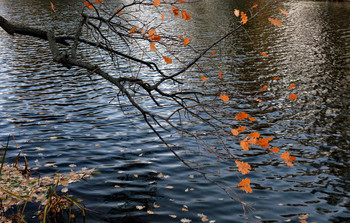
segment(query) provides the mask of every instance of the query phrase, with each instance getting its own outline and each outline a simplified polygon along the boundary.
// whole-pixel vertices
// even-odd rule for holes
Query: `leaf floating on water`
[[[184,46],[186,46],[190,41],[190,39],[189,38],[185,38],[184,41]]]
[[[249,120],[252,121],[256,121],[256,119],[252,117],[249,117]]]
[[[305,214],[303,215],[302,215],[298,217],[300,222],[301,223],[307,223],[306,219],[309,217],[309,214]]]
[[[113,186],[116,188],[120,188],[120,186],[118,185]]]
[[[137,178],[138,178],[138,174],[134,174],[134,177]]]
[[[190,223],[192,220],[185,218],[184,218],[180,220],[182,223]]]
[[[275,153],[278,153],[279,151],[280,150],[276,147],[274,147],[270,149],[269,150]]]
[[[155,214],[154,213],[153,211],[149,210],[147,210],[147,213],[151,215]]]
[[[229,101],[229,97],[228,96],[224,94],[220,94],[220,97],[224,102],[225,103]]]
[[[207,81],[207,78],[206,77],[201,75],[202,76],[200,76],[203,82]]]
[[[245,139],[240,142],[240,144],[241,148],[245,151],[249,151],[250,146],[247,140],[247,136]]]
[[[234,11],[235,16],[238,17],[239,17],[240,13],[240,10],[236,9]]]
[[[153,206],[155,208],[159,208],[160,206],[154,203]]]
[[[183,211],[187,212],[189,210],[187,208],[183,207],[182,210]]]
[[[216,53],[214,50],[211,54],[211,57],[215,55]]]
[[[146,207],[144,206],[136,206],[136,209],[141,210],[142,210]]]
[[[278,80],[280,78],[277,76],[272,79],[274,82],[274,80]]]
[[[154,6],[159,6],[160,2],[160,0],[155,0],[153,3]]]
[[[269,56],[265,53],[263,52],[259,52],[265,57]]]
[[[219,72],[218,75],[220,78],[221,80],[223,78],[222,73],[223,72]]]
[[[171,186],[166,186],[165,188],[169,189],[173,189],[175,187]]]
[[[294,89],[295,88],[295,84],[291,84],[289,87],[289,89]]]
[[[248,114],[247,113],[243,111],[243,112],[238,113],[236,117],[235,116],[235,120],[242,120],[248,118]]]
[[[168,215],[172,218],[177,218],[177,216],[175,215]]]
[[[294,164],[292,162],[297,158],[295,157],[290,157],[290,156],[289,152],[287,152],[285,151],[281,156],[280,154],[280,158],[282,158],[287,165],[288,166],[294,166]]]

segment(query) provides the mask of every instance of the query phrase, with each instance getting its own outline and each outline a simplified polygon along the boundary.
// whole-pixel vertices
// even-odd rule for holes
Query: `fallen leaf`
[[[207,81],[207,78],[206,77],[201,75],[200,78],[201,76],[202,81],[205,81],[203,82]]]
[[[295,88],[295,84],[291,84],[289,87],[289,89],[294,89]]]
[[[269,56],[265,53],[263,52],[259,52],[265,57]]]
[[[268,19],[270,22],[272,24],[279,27],[282,26],[282,22],[280,20],[272,18],[269,17]]]
[[[220,78],[221,80],[223,78],[222,73],[223,72],[219,72],[218,75]]]
[[[159,6],[160,2],[160,0],[155,0],[153,3],[154,6]]]
[[[241,147],[244,151],[248,151],[250,147],[250,146],[247,140],[247,136],[245,139],[240,142],[240,145]]]
[[[141,210],[145,208],[145,206],[136,206],[136,209]]]
[[[248,178],[246,178],[242,180],[238,185],[238,187],[247,193],[252,193],[252,190],[250,186],[250,179]]]
[[[185,38],[184,41],[184,46],[186,46],[190,41],[190,39],[189,38]]]
[[[296,94],[291,94],[288,99],[296,100],[297,98]]]
[[[153,211],[147,210],[147,213],[153,215],[155,213]]]
[[[274,148],[270,148],[269,150],[275,153],[278,153],[279,151],[280,150],[276,147],[272,147]]]
[[[242,120],[248,118],[248,114],[243,111],[243,112],[238,113],[236,117],[235,116],[235,120]]]
[[[228,96],[224,94],[220,94],[220,97],[225,103],[229,101],[229,97]]]
[[[246,163],[236,160],[235,161],[235,162],[238,168],[239,168],[238,170],[244,175],[249,173],[251,169],[251,167],[246,161]]]
[[[183,207],[182,210],[183,211],[187,212],[189,210],[187,208]]]

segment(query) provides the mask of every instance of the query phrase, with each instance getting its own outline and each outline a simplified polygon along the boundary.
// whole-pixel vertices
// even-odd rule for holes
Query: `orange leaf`
[[[172,63],[172,59],[170,57],[162,56],[165,62],[168,64]]]
[[[298,97],[294,94],[291,94],[288,99],[296,100],[297,98]]]
[[[248,140],[248,144],[252,145],[256,145],[257,139],[253,137]]]
[[[239,133],[237,129],[231,129],[231,133],[235,136],[237,136]]]
[[[272,24],[279,27],[280,26],[282,26],[282,22],[280,20],[271,18],[269,17],[268,19],[270,22]]]
[[[162,14],[162,23],[164,20],[164,14]]]
[[[260,99],[257,99],[255,100],[259,102],[260,103],[264,101]]]
[[[289,87],[289,89],[291,89],[295,88],[295,84],[291,84]]]
[[[54,12],[55,12],[54,5],[50,0],[51,7]]]
[[[224,94],[220,94],[220,98],[225,102],[228,102],[229,101],[229,97],[228,96]]]
[[[92,9],[93,7],[94,6],[89,3],[90,2],[84,1],[83,3],[88,6],[89,9]]]
[[[252,193],[252,190],[250,186],[250,179],[248,178],[244,179],[238,184],[238,187],[247,193]]]
[[[235,16],[238,17],[239,17],[240,13],[241,12],[237,9],[235,9],[234,12]]]
[[[155,35],[155,29],[150,29],[148,33],[148,37],[149,39],[153,36]]]
[[[136,26],[134,27],[129,31],[129,35],[131,35],[132,36],[136,30],[138,28]]]
[[[183,0],[178,0],[179,3],[185,3],[187,1]]]
[[[268,137],[266,138],[268,141],[272,141],[273,139],[273,137]]]
[[[292,162],[297,158],[293,157],[290,157],[289,152],[287,152],[285,151],[281,156],[280,154],[280,158],[282,158],[288,166],[293,166],[293,163]]]
[[[218,75],[220,78],[221,80],[223,78],[222,73],[223,72],[219,72]]]
[[[181,35],[177,37],[179,39],[183,37],[183,35]]]
[[[242,120],[248,118],[248,114],[243,111],[243,112],[238,113],[238,114],[235,118],[235,120]]]
[[[100,1],[99,0],[95,0],[94,4],[95,3],[100,3]]]
[[[260,136],[261,135],[257,132],[253,132],[253,133],[248,134],[248,137],[259,138]]]
[[[205,76],[200,76],[203,82],[204,80],[204,82],[208,80],[207,79]]]
[[[249,117],[249,120],[252,121],[256,121],[256,119],[252,117]]]
[[[277,76],[275,77],[271,80],[276,80],[280,78]]]
[[[247,136],[245,139],[240,142],[240,145],[241,147],[244,151],[248,151],[250,147],[250,146],[247,140]]]
[[[155,44],[156,43],[152,42],[150,44],[150,49],[151,51],[155,51],[156,47],[155,48]]]
[[[289,13],[281,9],[279,9],[281,12],[282,13],[285,15],[288,15]]]
[[[265,57],[269,56],[265,53],[263,52],[259,52]]]
[[[275,153],[278,153],[279,151],[280,150],[276,147],[274,147],[270,149],[269,150]]]
[[[211,57],[215,55],[216,53],[214,50],[211,54]]]
[[[244,175],[249,173],[251,169],[251,166],[247,163],[246,163],[239,161],[235,160],[235,162],[238,168],[239,168],[238,170]]]
[[[256,4],[251,7],[254,8],[255,8],[259,5]]]
[[[149,39],[153,41],[159,41],[162,37],[158,35],[155,35],[149,38]]]
[[[236,136],[240,133],[245,131],[246,127],[240,126],[242,127],[240,127],[236,129],[231,129],[231,133]]]
[[[264,148],[268,148],[269,146],[269,140],[266,138],[261,138],[257,140],[256,144],[259,146],[263,147]]]
[[[191,19],[191,15],[187,13],[186,14],[186,10],[183,10],[181,11],[182,15],[182,19],[189,20]]]
[[[185,38],[184,41],[184,46],[186,46],[190,41],[190,39],[189,38]]]
[[[261,92],[267,89],[269,87],[266,85],[262,87],[259,91],[260,92]]]
[[[241,12],[241,23],[246,24],[248,22],[248,18],[246,14],[247,13]]]
[[[118,11],[117,9],[117,14],[121,15],[122,13],[120,9]]]
[[[160,0],[155,0],[153,3],[154,6],[159,6],[160,2]]]
[[[180,16],[179,9],[173,6],[172,7],[171,11],[173,12],[175,17],[179,17]]]

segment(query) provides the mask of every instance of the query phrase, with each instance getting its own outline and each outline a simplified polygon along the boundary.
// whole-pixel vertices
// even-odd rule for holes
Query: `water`
[[[237,142],[232,141],[228,148],[256,168],[249,175],[254,193],[247,195],[241,193],[247,203],[255,202],[251,220],[258,216],[266,222],[298,221],[298,215],[309,213],[309,222],[344,222],[349,220],[349,161],[350,117],[349,107],[350,65],[350,3],[299,1],[290,1],[276,4],[245,28],[251,39],[241,32],[228,39],[214,49],[221,55],[211,60],[205,59],[199,62],[209,80],[204,86],[195,71],[189,75],[186,85],[210,91],[216,83],[217,70],[222,70],[225,80],[224,88],[231,94],[230,109],[235,113],[243,110],[259,120],[250,127],[266,136],[274,136],[273,145],[297,157],[294,167],[287,167],[279,158],[266,155],[257,149],[247,153],[241,152]],[[224,192],[181,164],[147,127],[138,115],[129,115],[134,124],[127,120],[115,102],[109,103],[116,95],[116,89],[103,80],[96,77],[91,82],[84,71],[68,70],[52,62],[46,42],[32,38],[17,36],[13,37],[0,30],[0,108],[1,144],[5,143],[8,134],[14,134],[20,150],[12,142],[8,157],[12,159],[21,149],[27,156],[30,166],[42,165],[38,170],[42,173],[52,174],[58,171],[65,173],[85,167],[98,169],[101,173],[86,182],[76,183],[69,186],[70,194],[83,199],[88,209],[88,222],[179,222],[183,217],[195,222],[201,222],[198,213],[203,213],[216,222],[244,222],[242,206],[229,199]],[[234,20],[233,9],[247,7],[245,2],[207,0],[198,5],[188,5],[188,11],[192,13],[193,21],[175,28],[191,37],[192,45],[205,45],[224,33],[227,27],[231,27]],[[53,14],[47,1],[0,1],[0,14],[12,21],[24,21],[28,25],[44,28],[53,25],[57,33],[64,33],[65,28],[75,27],[73,18],[77,4],[72,1],[63,1],[54,5],[62,12]],[[217,159],[188,152],[186,157],[205,164],[210,168],[217,169]],[[222,178],[236,186],[238,173],[222,163]],[[267,15],[276,18],[281,18],[284,25],[280,28],[270,25],[266,19]],[[257,96],[250,96],[268,82],[269,90]],[[298,100],[292,103],[286,99],[292,93],[296,93]],[[284,16],[279,12],[279,8],[289,12],[289,16]],[[268,58],[262,57],[258,52],[267,52]],[[289,84],[296,84],[296,89],[289,90]],[[182,211],[184,204],[188,206],[188,212]],[[135,206],[145,206],[144,210],[137,210]],[[146,210],[153,210],[155,215],[149,215]],[[159,172],[170,177],[158,177]],[[272,78],[277,76],[279,80],[271,82]],[[256,97],[264,101],[260,103],[256,102]],[[177,215],[175,220],[168,215]],[[49,163],[55,166],[44,166]],[[73,163],[78,167],[71,168]],[[161,206],[155,209],[154,204]],[[165,188],[172,185],[173,189]]]

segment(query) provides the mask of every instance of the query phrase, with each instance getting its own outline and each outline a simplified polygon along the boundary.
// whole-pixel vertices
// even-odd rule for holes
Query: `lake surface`
[[[231,90],[230,108],[234,114],[243,110],[258,120],[252,127],[263,135],[275,137],[271,144],[296,156],[295,167],[288,167],[278,158],[257,152],[243,153],[239,148],[239,142],[232,142],[230,148],[256,169],[249,174],[252,184],[253,194],[240,193],[246,203],[255,203],[249,221],[278,222],[297,222],[300,215],[309,214],[308,222],[345,222],[350,220],[350,33],[350,3],[302,1],[284,1],[275,4],[253,22],[215,48],[218,53],[217,61],[205,59],[200,62],[208,78],[216,76],[219,69],[225,76],[225,87]],[[11,37],[0,28],[0,142],[5,145],[8,134],[13,134],[20,149],[11,142],[8,157],[9,162],[22,150],[26,155],[30,166],[36,166],[41,173],[52,174],[58,171],[65,173],[83,168],[97,168],[101,173],[86,181],[69,185],[69,192],[75,196],[83,199],[88,211],[87,222],[178,222],[185,217],[193,222],[201,222],[201,213],[218,223],[225,222],[244,222],[244,213],[240,204],[228,198],[224,192],[183,165],[148,128],[140,117],[129,112],[133,125],[121,111],[117,103],[109,102],[116,96],[116,89],[102,79],[94,77],[92,82],[84,71],[68,70],[52,62],[46,41],[20,36]],[[236,21],[232,10],[247,7],[246,1],[235,1],[208,0],[187,6],[192,18],[191,22],[172,27],[189,36],[193,45],[201,48],[220,36]],[[66,28],[75,27],[75,18],[78,1],[62,1],[55,3],[57,12],[53,14],[48,1],[8,1],[0,0],[0,14],[9,20],[40,28],[53,27],[57,33],[65,33]],[[210,90],[211,84],[203,85],[197,72],[190,73],[186,85],[194,88]],[[258,96],[263,102],[241,99],[258,91],[265,84],[270,82],[268,91]],[[224,162],[221,167],[223,180],[238,175]],[[283,27],[275,27],[267,22],[266,16],[282,19]],[[189,151],[188,158],[198,162],[204,162],[202,156]],[[208,168],[217,168],[217,159],[206,160]],[[299,98],[292,102],[286,99],[294,92]],[[285,17],[279,12],[279,8],[290,13]],[[289,84],[296,84],[296,89],[289,90]],[[267,52],[268,58],[262,57],[259,52]],[[138,210],[135,206],[144,206],[144,210]],[[189,211],[181,211],[185,204]],[[147,214],[147,210],[154,211],[153,215]],[[272,78],[277,76],[278,80],[271,82]],[[231,186],[238,185],[235,180]],[[175,219],[168,215],[177,215]]]

